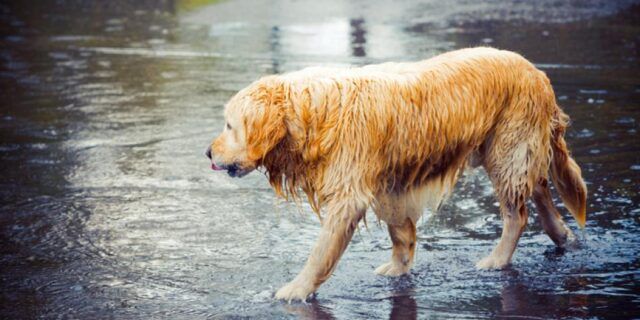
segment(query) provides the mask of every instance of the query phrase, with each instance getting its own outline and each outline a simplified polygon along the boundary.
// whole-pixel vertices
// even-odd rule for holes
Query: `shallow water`
[[[180,2],[116,1],[94,4],[74,1],[23,5],[0,3],[0,83],[1,87],[0,140],[0,317],[7,318],[202,318],[206,317],[397,318],[427,317],[484,318],[511,316],[530,318],[639,317],[640,143],[638,136],[640,97],[640,6],[632,1],[588,1],[564,5],[552,0],[530,5],[521,2],[423,1],[390,5],[379,2],[306,2],[282,0],[268,3],[230,1],[183,11]],[[318,232],[319,223],[306,204],[298,206],[277,201],[260,172],[239,180],[211,172],[202,151],[223,126],[222,108],[228,97],[262,75],[285,72],[313,65],[351,66],[393,60],[418,60],[452,49],[483,44],[519,51],[550,76],[560,103],[573,120],[567,139],[589,187],[588,226],[580,232],[570,215],[564,215],[581,240],[578,248],[560,252],[544,234],[533,213],[510,268],[503,271],[477,272],[473,263],[489,252],[499,236],[501,225],[491,187],[482,171],[468,173],[438,215],[426,213],[419,225],[420,245],[411,275],[393,280],[373,275],[374,267],[388,260],[390,243],[384,226],[378,226],[370,212],[368,229],[362,226],[334,273],[311,303],[286,305],[271,298],[275,291],[299,271]]]

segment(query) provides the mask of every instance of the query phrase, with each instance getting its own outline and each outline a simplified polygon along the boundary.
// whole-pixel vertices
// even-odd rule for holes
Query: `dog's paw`
[[[494,270],[501,269],[505,267],[509,264],[509,260],[495,258],[495,257],[491,255],[482,259],[476,263],[476,268],[480,270]]]
[[[562,243],[559,247],[568,249],[575,248],[579,246],[579,241],[575,234],[570,230],[567,227],[567,230],[564,243]]]
[[[377,268],[376,268],[374,272],[379,275],[385,276],[396,277],[408,273],[410,268],[407,266],[391,261],[382,265]]]
[[[298,300],[303,302],[316,290],[313,286],[306,283],[302,281],[297,280],[293,280],[278,290],[275,295],[275,299],[287,301],[289,303],[292,301]]]

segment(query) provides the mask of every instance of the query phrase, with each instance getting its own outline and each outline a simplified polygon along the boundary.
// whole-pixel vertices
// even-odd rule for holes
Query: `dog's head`
[[[262,163],[263,158],[285,137],[287,131],[284,119],[284,97],[282,85],[278,85],[272,78],[264,78],[237,93],[228,103],[225,108],[225,124],[222,132],[209,146],[206,153],[211,160],[211,169],[216,170],[226,170],[231,177],[241,177],[249,173]]]

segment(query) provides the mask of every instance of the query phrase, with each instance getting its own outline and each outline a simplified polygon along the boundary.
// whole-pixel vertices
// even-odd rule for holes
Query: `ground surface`
[[[0,318],[202,318],[206,317],[411,318],[492,318],[500,315],[533,318],[593,317],[639,317],[640,185],[640,63],[640,7],[632,1],[534,1],[391,1],[324,1],[226,1],[185,12],[176,9],[172,1],[114,1],[94,3],[63,1],[36,4],[0,4],[0,177]],[[393,60],[420,60],[459,47],[489,45],[521,52],[550,76],[560,103],[574,121],[566,137],[589,186],[588,222],[578,249],[557,252],[533,215],[509,270],[490,272],[476,272],[474,263],[489,252],[499,236],[501,225],[491,188],[482,172],[472,173],[459,184],[454,195],[436,216],[427,212],[420,223],[416,265],[410,275],[395,280],[374,276],[373,269],[389,258],[390,240],[371,214],[368,228],[361,228],[333,275],[310,304],[285,305],[272,299],[273,293],[299,271],[320,227],[307,206],[279,203],[259,172],[237,181],[211,172],[202,151],[223,125],[222,106],[232,94],[260,76],[315,65],[349,66]],[[570,226],[576,231],[576,223],[567,215]]]

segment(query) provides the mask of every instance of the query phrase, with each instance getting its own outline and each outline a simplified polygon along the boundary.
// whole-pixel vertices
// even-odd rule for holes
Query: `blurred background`
[[[640,2],[596,0],[484,1],[459,0],[379,1],[235,0],[113,1],[2,1],[0,13],[0,318],[252,318],[492,318],[501,316],[531,318],[640,318],[640,206],[640,142],[638,131],[640,116]],[[203,150],[223,126],[222,106],[235,92],[264,75],[291,71],[310,66],[355,66],[386,61],[410,61],[428,58],[451,49],[483,45],[520,52],[550,76],[560,104],[573,120],[566,137],[589,187],[588,224],[581,232],[565,210],[565,218],[581,239],[579,249],[556,250],[533,214],[509,269],[478,273],[473,263],[490,252],[500,233],[501,224],[490,184],[482,171],[468,172],[438,215],[426,212],[420,223],[416,264],[410,276],[393,279],[374,276],[373,269],[388,259],[391,246],[386,231],[369,212],[367,229],[362,225],[335,272],[311,303],[287,305],[273,300],[272,294],[299,271],[319,230],[319,223],[306,204],[290,204],[277,200],[259,171],[239,180],[211,172]]]

